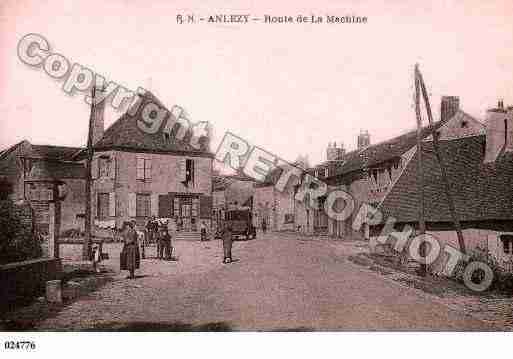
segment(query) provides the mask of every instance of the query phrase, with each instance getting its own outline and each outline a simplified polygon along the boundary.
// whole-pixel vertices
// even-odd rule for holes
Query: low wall
[[[16,304],[23,304],[28,303],[34,298],[44,294],[46,281],[60,278],[62,269],[60,259],[42,258],[38,259],[12,263],[0,266],[0,312],[7,311],[13,309]]]

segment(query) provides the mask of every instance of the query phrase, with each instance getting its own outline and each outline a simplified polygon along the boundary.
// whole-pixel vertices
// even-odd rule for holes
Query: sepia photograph
[[[428,350],[433,342],[459,356],[506,355],[513,325],[513,5],[510,0],[427,0],[269,1],[125,0],[0,0],[0,354],[68,356],[82,346],[84,355],[145,355],[145,343],[158,353],[185,356],[340,356],[340,346],[347,346],[346,356],[412,356],[409,346],[427,358],[441,355]]]

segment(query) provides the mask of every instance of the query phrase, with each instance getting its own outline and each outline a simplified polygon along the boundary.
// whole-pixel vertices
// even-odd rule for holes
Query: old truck
[[[247,240],[256,238],[256,229],[253,223],[253,218],[252,211],[250,207],[239,207],[235,208],[231,208],[225,211],[224,216],[224,226],[228,226],[231,227],[234,238],[237,239]]]

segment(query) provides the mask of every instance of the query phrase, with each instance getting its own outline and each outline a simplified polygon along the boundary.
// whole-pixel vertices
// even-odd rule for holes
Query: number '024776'
[[[35,342],[31,341],[5,341],[4,346],[5,350],[32,350],[36,349],[36,345]]]

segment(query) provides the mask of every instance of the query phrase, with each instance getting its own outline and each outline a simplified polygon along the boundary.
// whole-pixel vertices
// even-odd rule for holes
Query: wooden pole
[[[91,109],[88,132],[87,144],[86,168],[85,181],[86,189],[85,193],[86,197],[85,206],[85,236],[83,244],[82,255],[83,260],[90,260],[91,256],[91,248],[92,240],[91,229],[92,225],[91,214],[91,198],[92,194],[91,185],[91,164],[93,156],[93,149],[92,138],[95,115],[96,83],[94,80],[93,85],[91,99]]]
[[[422,123],[420,105],[420,93],[418,73],[418,64],[416,64],[414,73],[415,91],[415,107],[417,126],[417,173],[418,171],[417,185],[419,196],[419,234],[424,235],[426,231],[425,218],[424,188],[424,179],[422,155]],[[427,273],[427,268],[426,263],[421,263],[419,275],[425,276]],[[424,245],[422,245],[420,249],[420,255],[425,257]]]
[[[439,142],[433,123],[432,114],[428,96],[422,75],[416,66],[416,76],[419,82],[424,100],[428,117],[429,124],[432,130],[433,145],[435,154],[438,162],[440,166],[442,181],[444,185],[444,190],[448,203],[449,210],[454,223],[454,225],[457,235],[459,247],[460,251],[464,254],[466,254],[466,248],[460,221],[456,212],[454,198],[452,194],[452,183],[450,182],[448,177],[445,163],[440,151]]]

